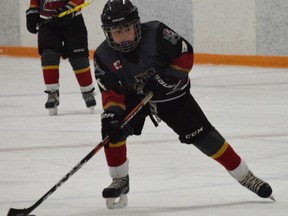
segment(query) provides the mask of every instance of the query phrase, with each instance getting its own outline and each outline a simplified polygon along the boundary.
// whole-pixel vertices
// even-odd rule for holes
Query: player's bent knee
[[[201,126],[201,127],[193,131],[183,135],[178,136],[181,143],[189,144],[193,144],[200,139],[201,139],[207,135],[213,128],[209,127],[205,127]]]
[[[210,156],[216,153],[223,145],[225,141],[225,140],[219,132],[215,129],[214,128],[208,132],[202,132],[201,128],[199,129],[192,134],[195,136],[182,136],[182,141],[180,135],[180,140],[182,143],[191,144],[192,144],[205,154],[208,156]],[[200,135],[201,133],[201,137]]]
[[[82,56],[78,57],[74,56],[73,57],[69,57],[69,61],[73,69],[73,70],[77,70],[89,67],[90,66],[89,59],[86,57]]]
[[[43,51],[41,55],[41,62],[42,66],[59,65],[60,61],[60,53],[58,53],[55,51],[51,49],[47,49]]]

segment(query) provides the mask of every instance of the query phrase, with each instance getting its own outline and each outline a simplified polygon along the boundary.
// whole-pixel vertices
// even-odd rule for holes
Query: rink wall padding
[[[284,68],[288,68],[288,56],[263,56],[241,55],[225,55],[217,54],[199,53],[195,53],[194,60],[195,64],[200,64],[223,65],[246,66],[265,67]],[[0,56],[24,57],[40,57],[38,53],[37,48],[31,47],[20,47],[0,46]],[[90,58],[92,58],[94,51],[90,50]]]

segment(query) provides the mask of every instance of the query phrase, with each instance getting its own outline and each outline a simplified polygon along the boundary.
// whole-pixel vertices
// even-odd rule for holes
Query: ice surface
[[[253,172],[270,183],[273,188],[276,202],[260,198],[240,185],[217,163],[204,155],[193,146],[180,144],[176,135],[163,123],[157,128],[148,120],[140,137],[134,136],[129,138],[128,149],[130,168],[131,190],[128,197],[129,203],[127,208],[119,210],[108,210],[105,205],[105,201],[101,196],[102,189],[111,183],[103,152],[98,152],[93,158],[34,211],[37,216],[95,216],[99,215],[136,216],[244,216],[287,216],[288,206],[288,69],[281,69],[196,65],[191,73],[192,93],[210,120],[248,164]],[[9,208],[26,208],[32,205],[50,189],[101,141],[100,127],[101,99],[98,87],[96,96],[98,104],[94,115],[85,106],[77,83],[68,61],[61,61],[59,116],[49,116],[44,106],[46,98],[39,59],[0,57],[0,216],[6,216]]]

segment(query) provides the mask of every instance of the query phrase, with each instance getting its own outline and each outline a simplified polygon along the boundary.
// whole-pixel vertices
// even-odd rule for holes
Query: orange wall
[[[236,55],[226,55],[197,53],[195,55],[195,64],[204,64],[227,65],[251,66],[267,67],[271,67],[288,68],[288,56],[258,56]],[[27,47],[12,47],[0,46],[0,56],[28,57],[39,57],[37,50],[37,48]],[[92,59],[93,51],[90,51],[90,56]]]

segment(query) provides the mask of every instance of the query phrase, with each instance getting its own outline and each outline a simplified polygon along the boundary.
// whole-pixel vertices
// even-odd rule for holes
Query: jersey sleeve
[[[39,4],[40,6],[39,1],[41,0],[30,0],[30,6],[28,7],[33,8],[39,8]]]
[[[156,35],[157,41],[157,52],[161,54],[165,58],[170,60],[170,65],[165,71],[165,75],[176,78],[187,78],[188,74],[191,70],[193,66],[194,60],[193,48],[191,44],[186,40],[170,28],[161,22],[158,27]]]
[[[103,62],[99,56],[98,56],[95,51],[94,56],[94,72],[95,76],[102,98],[102,106],[105,112],[106,111],[114,112],[121,116],[124,112],[126,109],[125,100],[125,96],[124,91],[117,76],[111,71],[109,69]]]
[[[70,5],[77,6],[82,4],[86,1],[84,0],[72,0],[68,1],[69,6]]]

